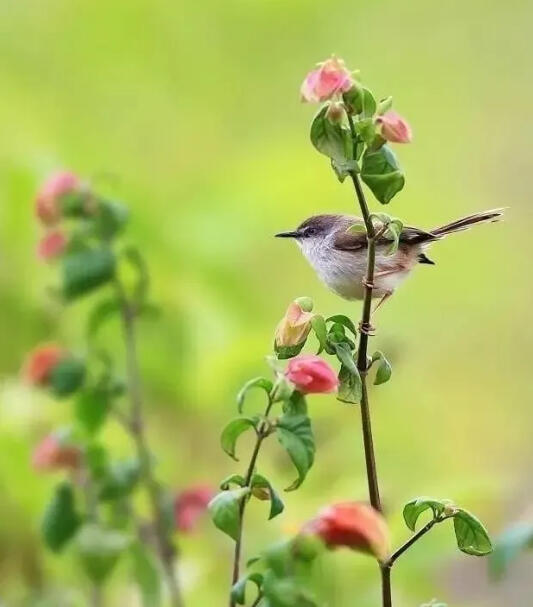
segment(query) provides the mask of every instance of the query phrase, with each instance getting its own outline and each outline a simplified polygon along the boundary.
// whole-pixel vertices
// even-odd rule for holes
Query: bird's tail
[[[504,209],[495,209],[473,214],[462,218],[437,228],[430,230],[431,234],[438,238],[441,238],[455,232],[469,229],[472,226],[479,223],[498,221],[501,216],[503,215]]]

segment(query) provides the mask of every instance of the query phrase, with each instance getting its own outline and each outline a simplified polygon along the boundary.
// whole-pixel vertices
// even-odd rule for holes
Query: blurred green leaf
[[[246,382],[239,392],[237,396],[238,412],[242,413],[244,402],[247,394],[250,389],[257,387],[263,389],[269,397],[271,390],[272,392],[273,385],[272,381],[266,378],[262,377],[258,377],[253,379]]]
[[[365,183],[371,190],[379,202],[386,204],[404,187],[405,179],[397,161],[395,154],[388,145],[383,145],[379,150],[375,151],[368,150],[364,153],[361,172],[361,177]]]
[[[65,545],[75,534],[81,523],[81,518],[77,512],[75,506],[75,500],[73,488],[69,483],[64,482],[57,486],[53,495],[46,508],[41,527],[43,538],[47,546],[54,552],[59,552]]]
[[[252,492],[255,496],[254,489],[265,489],[268,493],[271,504],[269,519],[270,520],[279,514],[284,510],[284,506],[283,502],[268,480],[265,477],[254,473],[251,484]]]
[[[263,574],[256,572],[245,575],[237,583],[233,585],[231,592],[231,597],[233,601],[239,605],[245,605],[246,601],[245,596],[245,591],[247,583],[251,581],[257,586],[258,593],[260,593],[263,580]]]
[[[492,545],[488,534],[485,528],[478,518],[466,510],[459,508],[454,515],[454,527],[458,546],[461,551],[469,555],[479,556],[483,556],[492,552]]]
[[[220,484],[220,490],[229,490],[232,484],[236,484],[237,486],[242,487],[246,484],[245,478],[241,475],[237,474],[232,474],[224,479]]]
[[[497,539],[489,563],[491,576],[495,579],[500,579],[506,574],[510,564],[522,552],[529,549],[533,549],[533,523],[523,522],[514,525],[503,532]]]
[[[129,246],[122,251],[121,258],[127,261],[134,274],[132,280],[131,287],[127,289],[131,292],[131,300],[138,306],[145,305],[148,295],[150,283],[148,266],[142,254],[139,249],[133,246]]]
[[[311,427],[310,419],[305,415],[294,415],[286,413],[278,420],[277,429],[276,427],[278,439],[280,443],[288,453],[298,473],[298,477],[285,491],[295,490],[301,485],[305,478],[307,473],[313,464],[315,449],[314,439]]]
[[[59,361],[52,370],[50,376],[50,386],[53,393],[59,397],[64,397],[71,394],[80,388],[84,381],[86,370],[85,363],[83,360],[70,356]]]
[[[105,476],[101,482],[98,494],[100,500],[105,501],[120,499],[130,494],[136,487],[140,477],[140,467],[139,462],[135,459],[129,459],[123,461],[113,462],[109,467]]]
[[[107,390],[96,387],[94,388],[89,388],[80,393],[76,400],[74,410],[75,417],[80,426],[91,435],[95,434],[102,426],[106,419],[110,409],[110,402]]]
[[[372,356],[372,362],[380,361],[378,367],[374,382],[374,385],[379,385],[387,382],[391,378],[392,372],[392,368],[389,362],[385,356],[381,351],[376,351]]]
[[[89,314],[87,322],[87,335],[88,339],[94,338],[103,325],[108,321],[119,314],[121,309],[120,302],[114,297],[99,301],[92,309]]]
[[[95,214],[92,218],[95,233],[100,238],[107,241],[115,237],[124,228],[128,221],[129,217],[129,210],[127,206],[116,201],[104,200],[100,200],[97,205],[97,209]]]
[[[110,281],[114,275],[115,269],[115,258],[112,252],[107,249],[88,249],[80,252],[71,253],[64,256],[62,261],[63,265],[63,294],[67,300],[72,300],[88,293]]]
[[[83,566],[85,572],[91,581],[97,584],[103,583],[108,577],[114,568],[120,556],[130,543],[130,538],[122,532],[107,528],[95,523],[86,523],[81,528],[77,534],[75,540],[76,550]]]
[[[258,421],[258,418],[240,417],[232,420],[226,425],[221,434],[221,445],[223,450],[232,458],[236,461],[239,461],[235,454],[236,442],[241,434],[251,428],[256,429]]]
[[[212,499],[208,506],[212,519],[216,527],[236,541],[238,537],[240,525],[240,506],[241,500],[246,498],[250,491],[248,487],[225,491],[221,492]]]
[[[153,554],[147,547],[138,541],[135,541],[130,548],[130,553],[133,565],[133,578],[136,582],[141,592],[142,602],[143,607],[160,607],[162,600],[160,577],[157,564]]]

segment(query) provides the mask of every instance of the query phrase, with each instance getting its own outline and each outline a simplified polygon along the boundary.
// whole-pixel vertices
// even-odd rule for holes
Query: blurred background
[[[35,474],[30,463],[32,447],[48,430],[70,419],[69,402],[56,402],[20,384],[18,373],[26,352],[38,342],[59,339],[74,349],[82,347],[86,304],[60,308],[46,293],[56,274],[35,258],[38,231],[32,205],[38,184],[54,169],[70,168],[131,204],[132,219],[127,238],[140,246],[151,265],[154,298],[164,309],[160,320],[142,324],[141,339],[149,435],[157,443],[159,476],[178,490],[195,482],[215,484],[240,466],[220,453],[219,430],[235,412],[235,393],[246,378],[268,372],[263,358],[271,348],[273,328],[294,296],[310,295],[319,313],[359,316],[359,304],[339,300],[321,286],[293,243],[272,238],[317,212],[355,212],[355,198],[348,182],[340,186],[325,160],[308,143],[308,128],[315,108],[299,104],[298,88],[306,72],[333,52],[345,58],[377,96],[393,95],[395,108],[412,123],[414,144],[395,148],[407,175],[407,186],[386,211],[426,229],[475,211],[508,205],[505,223],[480,227],[437,244],[430,253],[437,266],[421,266],[378,315],[374,346],[387,352],[393,364],[393,381],[371,392],[381,488],[396,545],[409,537],[400,515],[404,502],[418,494],[452,498],[480,516],[494,536],[533,505],[531,349],[532,343],[530,259],[530,191],[533,88],[530,63],[533,4],[517,0],[500,3],[425,0],[327,3],[298,0],[207,0],[203,2],[66,0],[0,2],[0,132],[0,370],[0,604],[7,606],[84,606],[84,582],[69,556],[52,556],[41,547],[38,530],[43,507],[57,478]],[[267,523],[267,504],[249,507],[245,551],[251,557],[277,537],[293,532],[322,505],[334,500],[367,498],[358,408],[343,405],[330,396],[309,399],[318,448],[315,466],[299,492],[286,494],[286,513]],[[394,567],[394,588],[398,607],[417,606],[435,596],[456,607],[526,605],[533,592],[530,558],[519,561],[503,584],[488,583],[486,561],[458,553],[451,525],[441,525]],[[232,545],[206,518],[196,533],[178,539],[183,555],[180,569],[188,605],[220,605],[228,588]],[[372,560],[343,550],[324,558],[317,573],[334,607],[374,607],[378,602],[378,575]],[[274,440],[261,455],[261,467],[282,488],[292,479],[293,470]],[[137,605],[124,562],[114,574],[108,605]],[[129,441],[112,425],[104,437],[117,453],[130,451]],[[117,329],[110,324],[105,337],[120,348]],[[239,444],[244,459],[250,444]]]

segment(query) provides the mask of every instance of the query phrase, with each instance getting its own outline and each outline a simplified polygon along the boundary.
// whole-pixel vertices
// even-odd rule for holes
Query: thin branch
[[[385,567],[390,569],[394,565],[395,561],[415,543],[433,528],[433,526],[445,520],[450,517],[445,516],[441,517],[434,518],[430,521],[410,538],[399,548],[395,551],[383,565]]]

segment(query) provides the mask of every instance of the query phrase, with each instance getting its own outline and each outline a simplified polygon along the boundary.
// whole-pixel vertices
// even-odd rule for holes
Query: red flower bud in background
[[[316,393],[330,393],[336,391],[339,382],[336,373],[328,363],[318,356],[314,355],[302,355],[294,358],[289,361],[285,374],[288,380],[294,384],[295,388],[303,394]]]
[[[334,57],[322,63],[318,64],[318,68],[308,73],[301,87],[301,99],[305,102],[322,102],[348,91],[354,84],[351,73],[346,68],[343,60]]]
[[[174,503],[174,512],[176,528],[180,531],[186,533],[192,531],[198,520],[207,509],[208,504],[215,494],[215,492],[210,486],[204,485],[197,485],[186,489],[176,496]]]
[[[397,143],[408,143],[412,141],[412,132],[408,123],[397,113],[391,110],[376,119],[376,123],[380,125],[381,136],[387,141]]]
[[[78,469],[82,461],[82,455],[81,451],[78,447],[67,444],[61,438],[54,434],[50,434],[43,439],[34,450],[32,457],[32,463],[34,468],[39,471],[51,471],[61,469]]]
[[[46,261],[51,260],[61,255],[65,251],[67,244],[67,239],[63,231],[57,229],[49,232],[43,236],[38,245],[37,250],[37,254],[39,258]]]
[[[46,225],[52,225],[58,222],[61,217],[61,208],[60,201],[61,197],[67,194],[78,191],[81,187],[81,181],[74,173],[64,171],[56,173],[46,180],[38,192],[36,199],[36,213],[40,220]]]
[[[331,549],[343,546],[359,551],[374,555],[380,562],[384,562],[388,557],[390,552],[390,542],[387,524],[381,514],[367,504],[359,502],[345,502],[329,506],[320,511],[316,518],[305,525],[303,532],[317,535]]]
[[[275,347],[290,347],[299,345],[306,341],[308,335],[311,329],[311,322],[314,316],[311,312],[312,306],[311,302],[308,310],[304,310],[300,302],[294,301],[289,306],[284,316],[278,325],[275,332]]]
[[[66,356],[66,352],[60,347],[54,344],[48,344],[35,348],[27,357],[24,367],[23,375],[27,382],[33,385],[43,386],[48,384],[53,370],[60,361]]]

